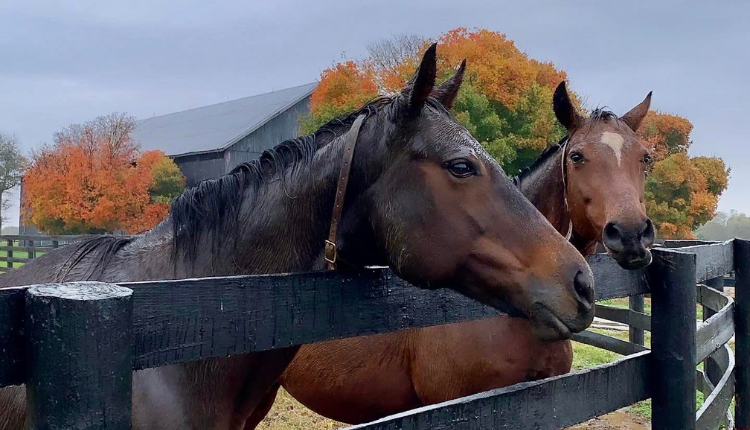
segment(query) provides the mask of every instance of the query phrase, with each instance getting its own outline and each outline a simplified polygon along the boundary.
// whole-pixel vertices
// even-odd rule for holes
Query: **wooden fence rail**
[[[72,243],[92,236],[88,235],[0,235],[0,273],[5,272],[24,263],[45,253],[64,245]]]
[[[448,290],[428,291],[415,288],[383,268],[374,268],[351,274],[325,272],[128,283],[113,285],[94,283],[0,289],[0,386],[25,383],[31,387],[45,380],[59,378],[63,369],[70,375],[101,368],[127,382],[134,370],[321,341],[494,316],[500,313]],[[750,242],[737,240],[724,243],[696,244],[688,248],[654,250],[655,262],[644,272],[625,271],[604,254],[587,258],[595,276],[598,300],[651,294],[653,311],[650,317],[641,311],[615,310],[603,306],[597,315],[625,322],[652,333],[651,351],[640,345],[586,332],[575,336],[580,341],[631,354],[611,364],[540,381],[518,385],[420,409],[353,428],[362,429],[529,429],[560,429],[651,397],[654,430],[715,430],[719,422],[728,420],[726,412],[735,387],[737,428],[749,428],[750,404],[740,393],[749,393],[750,328],[746,310],[750,307]],[[131,411],[127,387],[101,380],[97,386],[88,388],[98,399],[81,398],[65,408],[68,412],[47,409],[43,415],[37,406],[49,400],[49,392],[36,388],[27,399],[39,429],[53,423],[66,423],[75,415],[94,427],[129,428],[129,416],[113,414],[111,423],[103,424],[95,402],[110,398],[120,411]],[[106,348],[110,355],[92,357],[84,348],[87,343],[46,339],[44,327],[53,319],[71,338],[92,336],[104,342],[123,342],[132,348]],[[86,331],[83,327],[98,323],[104,303],[114,300],[125,318],[111,323],[131,327],[122,339],[107,338],[114,329]],[[41,292],[65,304],[71,294],[89,289],[96,300],[78,300],[80,308],[53,314],[43,306],[37,306],[35,299]],[[737,273],[737,303],[719,292],[702,285],[733,271]],[[726,345],[737,321],[736,346],[748,355],[735,361]],[[696,329],[696,300],[716,313]],[[716,365],[715,374],[696,372],[696,364],[705,358]],[[695,410],[696,388],[709,395],[700,411]],[[47,360],[35,360],[41,347]]]

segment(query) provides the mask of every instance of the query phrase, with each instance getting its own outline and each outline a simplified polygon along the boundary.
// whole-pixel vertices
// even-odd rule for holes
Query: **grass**
[[[8,267],[8,263],[7,261],[8,255],[8,251],[4,250],[0,250],[0,267]],[[13,258],[22,258],[26,259],[30,258],[30,253],[26,251],[18,250],[13,250]],[[12,267],[17,268],[24,264],[20,262],[14,262]],[[35,253],[35,257],[39,257],[45,253],[43,251],[39,251]],[[7,241],[3,240],[4,241],[0,241],[0,246],[8,246]],[[14,241],[13,244],[14,247],[20,246],[18,241]]]

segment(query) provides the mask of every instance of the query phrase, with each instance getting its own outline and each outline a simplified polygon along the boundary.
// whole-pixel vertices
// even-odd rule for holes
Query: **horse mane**
[[[562,148],[569,138],[567,134],[556,144],[550,146],[543,150],[543,151],[531,165],[520,170],[516,176],[512,178],[512,180],[515,186],[519,187],[522,181],[529,176],[545,163]],[[593,109],[587,118],[590,126],[600,121],[608,121],[612,120],[616,121],[620,121],[619,117],[606,107],[598,107]]]
[[[543,151],[535,160],[531,165],[520,170],[516,176],[511,179],[516,187],[520,187],[521,182],[536,171],[539,167],[545,163],[563,147],[569,137],[567,135],[558,142],[544,149]]]
[[[329,121],[312,134],[285,141],[270,149],[265,150],[257,159],[240,164],[229,173],[218,178],[206,180],[187,190],[173,200],[170,210],[172,225],[173,256],[176,260],[178,253],[183,252],[186,259],[192,259],[196,256],[201,233],[208,232],[213,233],[213,248],[218,247],[219,233],[229,230],[233,230],[238,226],[240,209],[246,197],[245,191],[252,187],[256,193],[262,184],[278,177],[285,189],[285,180],[287,172],[301,166],[310,164],[317,150],[349,130],[356,118],[362,114],[369,117],[398,98],[399,97],[379,97],[365,104],[362,108]]]
[[[65,262],[61,265],[55,278],[55,282],[64,282],[67,277],[74,268],[86,258],[90,257],[94,259],[89,266],[86,273],[80,279],[87,280],[97,280],[103,275],[105,270],[112,259],[118,251],[135,240],[135,237],[99,236],[85,239],[70,245],[68,245],[74,249]]]

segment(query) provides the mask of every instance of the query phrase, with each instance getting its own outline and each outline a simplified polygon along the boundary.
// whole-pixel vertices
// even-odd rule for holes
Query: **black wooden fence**
[[[62,235],[58,236],[44,235],[0,235],[0,273],[5,272],[13,268],[21,265],[54,249],[90,236],[76,235]]]
[[[495,316],[498,312],[448,290],[424,291],[410,285],[382,267],[347,275],[325,272],[298,274],[215,278],[119,284],[81,283],[0,289],[0,386],[27,383],[27,411],[35,428],[67,428],[74,420],[77,428],[130,428],[131,371],[313,342]],[[723,422],[733,425],[728,406],[736,391],[735,428],[750,429],[750,314],[750,242],[739,240],[723,243],[699,244],[672,250],[681,243],[666,243],[664,248],[654,250],[654,263],[644,272],[623,271],[605,254],[587,258],[595,274],[597,300],[652,295],[652,316],[637,310],[597,306],[598,316],[629,324],[634,330],[631,337],[642,343],[643,330],[652,331],[651,348],[590,332],[578,334],[576,340],[628,355],[612,363],[536,382],[525,383],[403,413],[350,429],[560,429],[651,398],[653,430],[717,429]],[[721,276],[736,272],[736,301],[705,284],[718,285]],[[715,313],[696,327],[696,301]],[[696,389],[707,394],[703,406],[696,412]],[[735,333],[737,358],[726,344]],[[698,372],[696,365],[707,360],[706,372]],[[60,395],[75,390],[75,396]]]

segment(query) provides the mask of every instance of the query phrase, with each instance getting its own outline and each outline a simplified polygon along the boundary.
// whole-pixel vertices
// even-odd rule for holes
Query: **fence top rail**
[[[673,241],[673,244],[685,243],[691,245],[687,246],[665,248],[661,248],[662,250],[667,249],[678,252],[696,254],[696,282],[700,283],[710,279],[722,276],[734,270],[734,240],[730,240],[723,242],[708,242],[700,244],[693,244],[697,241]]]
[[[18,241],[22,240],[35,241],[74,241],[100,236],[102,235],[0,235],[0,240],[11,240]],[[126,235],[121,237],[127,237]]]
[[[122,283],[134,290],[135,367],[140,369],[341,338],[390,332],[409,328],[443,324],[495,316],[501,313],[449,290],[427,291],[412,286],[385,268],[372,268],[354,273],[323,272]],[[23,382],[18,380],[24,373],[23,339],[25,292],[22,288],[0,289],[0,370],[0,385]],[[649,293],[646,277],[642,271],[625,271],[614,260],[602,253],[587,258],[594,272],[598,300]],[[697,254],[696,261],[707,261],[705,274],[732,268],[726,266],[728,243],[677,249],[661,249],[659,253],[683,253],[686,249]]]
[[[438,428],[448,428],[446,419],[453,423],[460,423],[460,428],[474,430],[489,428],[501,428],[511,430],[523,430],[531,428],[547,430],[564,428],[613,411],[651,397],[650,370],[649,362],[651,351],[644,351],[617,360],[613,362],[538,381],[520,383],[515,385],[408,411],[365,424],[348,427],[341,430],[375,430],[399,428],[407,428],[417,430]]]
[[[385,268],[372,268],[353,273],[323,272],[122,283],[133,290],[135,351],[135,367],[140,369],[277,348],[340,338],[390,332],[403,329],[492,317],[502,313],[449,290],[428,291],[414,287]],[[0,386],[20,382],[24,364],[22,331],[24,322],[25,287],[0,289],[0,368]],[[612,287],[599,289],[598,298],[620,297],[648,292],[643,273],[623,271],[610,257],[599,255],[588,258],[599,285]]]

